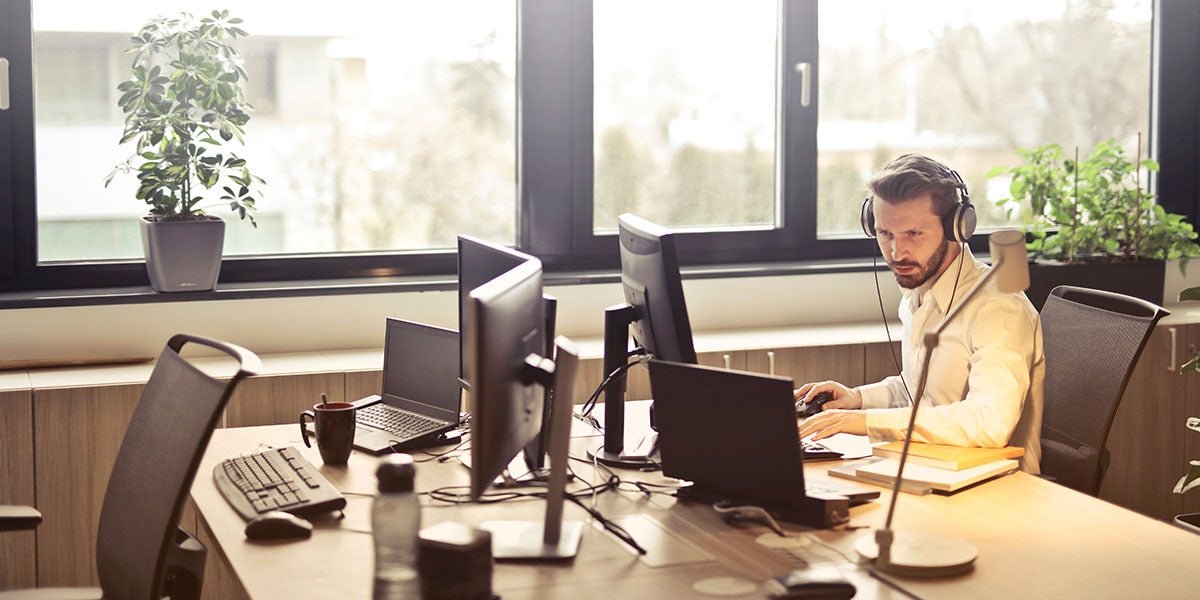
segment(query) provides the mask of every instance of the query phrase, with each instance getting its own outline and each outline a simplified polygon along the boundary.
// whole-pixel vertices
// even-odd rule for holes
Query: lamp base
[[[889,575],[926,578],[951,577],[968,573],[973,570],[978,551],[975,546],[962,540],[929,534],[909,532],[894,532],[894,540],[891,545],[890,560],[885,563],[877,561],[879,552],[874,533],[861,537],[854,544],[855,551],[862,557],[870,561],[875,568]]]

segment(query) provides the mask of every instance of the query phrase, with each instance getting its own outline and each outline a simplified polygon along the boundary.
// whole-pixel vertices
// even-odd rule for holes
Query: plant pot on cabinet
[[[221,265],[225,227],[224,221],[216,217],[207,216],[191,220],[158,220],[154,217],[142,217],[141,230],[147,270],[152,288],[159,292],[207,291],[215,288]]]
[[[1030,285],[1025,294],[1039,312],[1051,290],[1059,285],[1070,285],[1119,293],[1142,299],[1160,306],[1163,305],[1166,261],[1146,259],[1137,261],[1119,262],[1104,261],[1068,263],[1046,260],[1032,261],[1029,266]]]

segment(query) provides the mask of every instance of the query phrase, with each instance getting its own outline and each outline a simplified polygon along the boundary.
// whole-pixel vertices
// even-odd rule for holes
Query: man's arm
[[[1030,313],[1019,296],[1000,296],[988,299],[967,325],[967,342],[972,349],[966,397],[961,401],[937,406],[922,406],[918,414],[913,437],[913,441],[968,446],[1000,447],[1007,444],[1019,420],[1030,383],[1030,369],[1033,359],[1037,323],[1035,314]],[[890,440],[903,439],[909,419],[909,408],[868,411],[866,418],[866,427],[872,440]]]

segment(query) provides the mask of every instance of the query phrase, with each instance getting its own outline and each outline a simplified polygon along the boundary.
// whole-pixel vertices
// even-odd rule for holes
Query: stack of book
[[[901,484],[901,491],[919,494],[933,492],[949,494],[990,479],[1016,471],[1019,463],[1016,459],[1024,455],[1023,448],[1014,447],[988,448],[952,446],[914,442],[910,446]],[[892,485],[895,479],[903,446],[903,440],[873,447],[873,458],[851,462],[829,469],[829,475],[875,484]]]

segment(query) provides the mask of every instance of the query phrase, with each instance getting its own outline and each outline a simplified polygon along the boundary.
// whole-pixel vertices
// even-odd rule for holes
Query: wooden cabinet
[[[1190,357],[1200,345],[1200,325],[1161,325],[1152,335],[1133,373],[1115,417],[1107,445],[1110,462],[1101,487],[1100,498],[1153,517],[1170,521],[1178,513],[1200,511],[1200,498],[1195,491],[1185,496],[1173,493],[1173,486],[1186,471],[1189,460],[1200,459],[1200,433],[1189,430],[1184,425],[1187,416],[1200,416],[1200,374],[1178,374],[1178,367]]]
[[[809,382],[832,380],[851,386],[861,385],[863,376],[863,350],[860,344],[836,346],[823,346],[753,350],[747,352],[747,370],[770,374],[774,365],[774,375],[792,378],[795,386]]]

